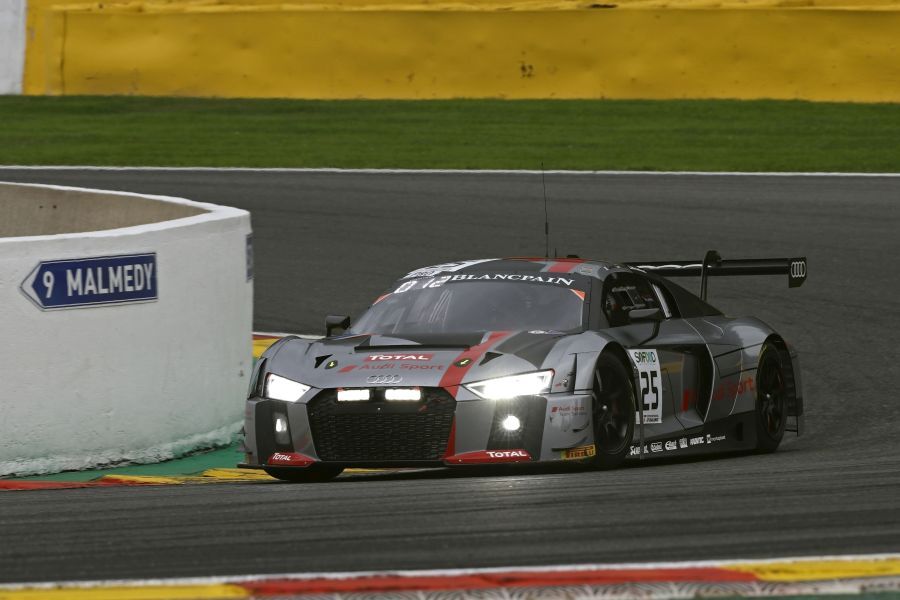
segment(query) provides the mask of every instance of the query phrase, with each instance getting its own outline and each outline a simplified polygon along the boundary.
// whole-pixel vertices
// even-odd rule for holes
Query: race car
[[[316,341],[288,335],[271,346],[255,365],[245,410],[244,467],[261,469],[282,481],[326,481],[348,468],[435,467],[574,461],[607,470],[627,460],[745,450],[774,452],[787,431],[802,433],[803,399],[798,354],[779,333],[755,317],[728,317],[706,301],[708,277],[749,275],[787,275],[790,288],[802,285],[808,275],[806,258],[724,260],[713,250],[702,260],[619,264],[579,258],[518,258],[463,260],[416,269],[397,280],[352,324],[348,316],[327,316],[325,338]],[[670,280],[682,276],[700,277],[699,296]]]

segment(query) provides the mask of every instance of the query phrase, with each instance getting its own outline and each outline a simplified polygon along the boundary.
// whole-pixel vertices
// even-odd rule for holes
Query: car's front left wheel
[[[635,421],[635,399],[634,390],[629,373],[621,361],[609,354],[601,354],[595,368],[592,392],[592,417],[596,451],[592,465],[601,469],[610,469],[619,466],[628,455],[632,440]]]
[[[312,483],[329,481],[339,475],[344,470],[339,467],[334,467],[322,465],[314,465],[303,469],[289,468],[280,468],[268,467],[264,469],[267,474],[277,479],[295,483]]]

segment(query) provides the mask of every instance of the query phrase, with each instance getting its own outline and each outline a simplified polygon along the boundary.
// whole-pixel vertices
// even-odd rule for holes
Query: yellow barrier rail
[[[261,1],[115,2],[67,4],[52,0],[30,0],[24,89],[26,94],[117,94],[246,97],[431,99],[436,98],[761,98],[872,102],[900,102],[900,0],[602,0],[598,2],[484,0],[477,3],[380,0],[282,4]]]

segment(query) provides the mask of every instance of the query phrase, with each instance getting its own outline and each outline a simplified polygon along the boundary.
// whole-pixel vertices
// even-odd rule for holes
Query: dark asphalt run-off
[[[455,471],[348,477],[326,484],[293,485],[274,482],[0,493],[0,582],[173,577],[275,573],[779,557],[900,551],[900,455],[897,451],[898,391],[897,335],[900,323],[900,235],[900,177],[737,176],[548,173],[552,243],[558,253],[616,260],[699,259],[710,248],[727,258],[807,255],[810,275],[803,288],[789,290],[783,277],[719,279],[710,282],[710,301],[729,315],[756,314],[780,331],[801,353],[807,415],[805,436],[786,438],[777,454],[636,463],[609,473],[567,469]],[[416,267],[456,259],[544,254],[544,211],[540,174],[291,172],[144,170],[87,171],[75,170],[0,170],[1,181],[47,183],[170,195],[245,208],[252,213],[256,252],[255,329],[321,333],[325,314],[358,314],[395,278]]]

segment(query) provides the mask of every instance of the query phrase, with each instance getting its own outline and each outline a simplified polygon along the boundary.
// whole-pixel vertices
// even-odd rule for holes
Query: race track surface
[[[726,257],[808,255],[810,274],[805,287],[789,291],[783,278],[747,278],[710,281],[710,301],[729,314],[756,314],[780,330],[801,352],[807,411],[807,435],[787,439],[777,454],[636,464],[611,472],[566,470],[435,472],[351,477],[327,484],[301,485],[274,483],[122,488],[0,493],[0,582],[389,569],[474,567],[866,553],[900,551],[900,454],[897,450],[900,299],[900,178],[548,174],[553,242],[559,253],[620,260],[695,259],[712,247]],[[0,180],[64,184],[174,195],[246,208],[252,212],[256,254],[256,330],[320,332],[325,314],[358,314],[393,278],[417,266],[463,258],[544,254],[541,175],[138,171],[0,171]]]

